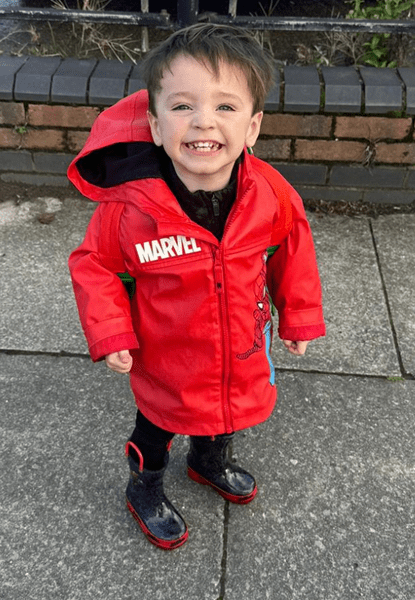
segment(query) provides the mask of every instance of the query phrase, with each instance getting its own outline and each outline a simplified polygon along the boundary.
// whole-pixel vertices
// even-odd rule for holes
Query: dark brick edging
[[[296,113],[359,113],[367,115],[397,112],[408,115],[415,115],[415,68],[386,69],[343,67],[322,67],[320,71],[316,66],[290,66],[282,67],[276,71],[276,84],[267,100],[266,110]],[[144,87],[139,72],[139,66],[127,61],[62,59],[58,57],[18,57],[5,55],[0,57],[0,100],[61,103],[107,106]]]
[[[390,166],[378,166],[367,168],[359,165],[337,164],[333,165],[278,163],[270,162],[296,189],[304,200],[323,200],[331,202],[342,201],[381,204],[404,205],[412,204],[415,200],[415,170],[401,167]]]
[[[256,153],[278,168],[306,199],[345,200],[400,204],[409,204],[415,200],[415,172],[412,159],[415,154],[413,138],[415,107],[415,68],[384,69],[344,67],[286,66],[276,70],[276,83],[266,102],[267,117],[263,139],[257,143]],[[22,110],[30,121],[31,134],[45,137],[53,131],[57,138],[57,145],[22,147],[9,141],[0,150],[0,180],[34,184],[67,185],[66,168],[77,151],[74,140],[81,143],[91,124],[86,117],[93,119],[99,110],[144,87],[139,75],[139,66],[130,62],[66,59],[55,57],[18,57],[1,55],[0,60],[0,102],[3,106],[3,113]],[[394,150],[397,158],[387,164],[372,164],[366,169],[359,159],[346,157],[363,151],[367,144],[377,142],[358,131],[344,132],[347,126],[360,130],[359,119],[384,130],[378,150],[378,157]],[[59,113],[65,111],[71,113],[72,123],[66,133],[63,121],[48,126],[47,122],[35,124],[36,110]],[[6,121],[7,135],[12,136],[25,123],[17,118]],[[339,159],[321,160],[321,156],[338,148],[345,152]],[[407,129],[410,133],[393,135],[387,131],[389,124]],[[286,128],[295,123],[299,132],[295,135]],[[335,117],[337,127],[328,132]],[[66,139],[65,145],[59,142],[59,136]]]

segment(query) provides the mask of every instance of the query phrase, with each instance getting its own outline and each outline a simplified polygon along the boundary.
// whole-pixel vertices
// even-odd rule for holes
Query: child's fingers
[[[297,341],[296,344],[297,355],[304,355],[306,351],[307,346],[309,342],[307,341]]]
[[[108,354],[105,359],[107,366],[112,370],[118,373],[122,374],[127,373],[131,370],[132,364],[132,358],[130,352],[127,350]]]
[[[132,362],[132,358],[130,353],[129,350],[123,350],[125,351],[120,351],[118,354],[121,363],[125,364],[129,364]]]
[[[119,370],[120,366],[118,363],[117,354],[110,354],[105,357],[105,360],[107,367],[116,372]]]
[[[298,356],[306,354],[305,353],[306,349],[309,342],[307,341],[300,341],[282,340],[283,343],[287,350],[291,353]]]
[[[120,367],[119,372],[123,373],[127,373],[131,370],[133,361],[130,353],[127,349],[118,353],[118,358]]]

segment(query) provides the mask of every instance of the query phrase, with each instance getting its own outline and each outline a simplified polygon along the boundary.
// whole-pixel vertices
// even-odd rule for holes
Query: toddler
[[[142,67],[147,88],[122,100],[99,115],[83,150],[70,166],[68,176],[82,194],[99,203],[81,245],[70,256],[69,263],[79,314],[93,361],[105,360],[109,368],[119,373],[128,373],[137,406],[136,426],[125,447],[131,473],[126,494],[128,507],[150,542],[166,550],[181,546],[189,536],[185,521],[165,495],[162,483],[174,434],[189,435],[188,474],[195,482],[208,485],[229,501],[242,504],[252,501],[258,491],[254,476],[227,459],[227,448],[235,432],[267,420],[276,402],[275,374],[271,359],[272,305],[279,314],[279,336],[290,353],[302,355],[309,341],[325,334],[321,302],[321,290],[311,233],[299,195],[276,170],[251,154],[260,130],[264,102],[272,84],[274,66],[272,60],[248,32],[229,26],[198,24],[174,33],[147,56]],[[136,290],[129,294],[123,282],[127,273]]]

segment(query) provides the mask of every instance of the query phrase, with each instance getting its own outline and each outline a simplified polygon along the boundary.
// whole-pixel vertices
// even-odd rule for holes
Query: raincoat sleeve
[[[102,219],[105,213],[105,204],[100,204],[96,210],[88,227],[84,240],[80,246],[72,252],[69,258],[69,268],[80,319],[88,345],[91,357],[94,362],[101,360],[108,354],[124,350],[137,349],[139,345],[133,328],[129,296],[122,282],[115,272],[107,267],[107,262],[100,252],[99,239]]]
[[[292,187],[287,183],[292,210],[292,226],[290,232],[282,241],[279,247],[267,262],[267,284],[273,302],[278,311],[279,319],[278,333],[281,339],[296,341],[308,341],[325,335],[325,327],[322,306],[322,293],[311,230],[303,206],[302,200]]]

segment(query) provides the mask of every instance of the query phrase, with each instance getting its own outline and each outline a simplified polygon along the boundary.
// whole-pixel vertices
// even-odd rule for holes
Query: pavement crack
[[[0,354],[15,356],[37,356],[41,357],[43,356],[61,358],[73,358],[90,359],[89,354],[81,353],[76,353],[64,351],[44,351],[12,349],[0,349]]]
[[[323,376],[333,376],[345,378],[349,378],[351,377],[363,379],[387,380],[391,376],[386,374],[366,373],[340,372],[332,371],[324,371],[308,369],[296,369],[280,367],[275,368],[276,373],[286,373],[299,374],[297,373],[305,374]],[[404,375],[402,375],[403,379],[412,379],[412,377],[409,373]]]
[[[411,378],[411,376],[406,372],[403,361],[399,345],[398,337],[394,323],[393,317],[388,294],[385,279],[383,273],[380,257],[373,228],[372,220],[369,218],[369,226],[372,238],[373,245],[378,268],[380,278],[383,292],[390,325],[393,339],[398,362],[403,378]]]

